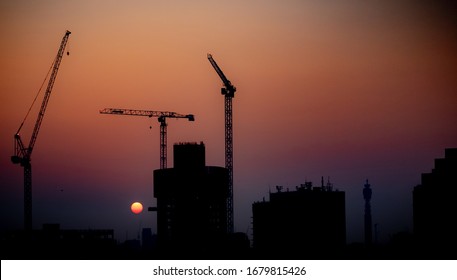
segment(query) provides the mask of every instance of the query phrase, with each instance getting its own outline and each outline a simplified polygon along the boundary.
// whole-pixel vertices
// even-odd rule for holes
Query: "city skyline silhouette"
[[[153,234],[151,228],[141,228],[140,222],[137,237],[120,242],[114,238],[114,229],[63,229],[60,224],[45,224],[39,229],[1,230],[2,259],[198,259],[316,259],[320,260],[335,259],[394,259],[455,259],[456,242],[450,225],[456,211],[452,201],[455,193],[457,162],[457,148],[446,148],[444,157],[435,159],[435,165],[431,172],[422,174],[421,184],[415,186],[413,192],[414,232],[395,232],[387,243],[378,243],[376,226],[371,225],[375,232],[375,241],[365,238],[364,243],[358,242],[346,243],[346,221],[345,192],[336,189],[332,183],[321,178],[321,186],[308,181],[292,190],[278,185],[269,195],[269,199],[252,203],[252,217],[253,233],[251,238],[243,232],[229,232],[227,225],[228,170],[224,167],[205,166],[205,147],[203,143],[178,143],[173,146],[176,165],[170,168],[154,170],[154,195],[157,199],[157,206],[149,210],[158,213],[158,232]],[[364,196],[368,185],[368,181],[364,186]],[[365,234],[370,226],[365,223]]]
[[[153,171],[159,168],[159,125],[156,120],[99,116],[99,110],[106,107],[149,109],[178,112],[192,112],[197,117],[193,123],[170,120],[168,155],[174,142],[204,142],[208,166],[224,166],[224,102],[220,93],[221,83],[206,59],[210,52],[238,90],[233,103],[234,228],[252,239],[252,202],[261,201],[279,184],[291,190],[307,181],[320,182],[322,176],[346,194],[346,244],[364,243],[364,202],[361,189],[368,178],[373,190],[371,209],[374,239],[381,244],[389,243],[401,233],[413,233],[413,188],[421,183],[421,174],[432,171],[435,159],[444,157],[445,148],[457,147],[455,67],[457,63],[454,17],[450,13],[453,4],[403,3],[325,4],[317,1],[282,3],[188,3],[180,0],[174,5],[166,3],[116,4],[86,1],[72,1],[54,6],[23,5],[9,0],[2,12],[4,45],[0,47],[3,55],[1,85],[0,160],[0,231],[23,228],[23,170],[9,161],[13,151],[13,137],[54,57],[62,35],[67,29],[72,32],[67,48],[70,55],[63,59],[33,155],[33,229],[40,230],[44,224],[59,225],[62,230],[108,229],[114,231],[114,239],[120,243],[135,239],[145,227],[157,234],[157,214],[146,210],[137,216],[130,211],[131,202],[140,201],[146,209],[157,204],[153,194]],[[30,120],[23,129],[23,139],[29,139],[37,111],[32,111]],[[169,166],[173,166],[173,159],[169,156]]]

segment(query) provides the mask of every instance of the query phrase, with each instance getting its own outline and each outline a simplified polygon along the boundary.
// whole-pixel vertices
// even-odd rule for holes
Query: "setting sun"
[[[139,202],[136,202],[132,203],[131,207],[131,211],[135,214],[139,214],[141,213],[143,209],[143,205]]]

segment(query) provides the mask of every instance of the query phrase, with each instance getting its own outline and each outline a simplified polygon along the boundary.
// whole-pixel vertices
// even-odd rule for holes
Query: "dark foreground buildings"
[[[4,231],[0,232],[0,238],[1,254],[2,259],[48,259],[52,260],[61,259],[105,259],[119,257],[117,243],[114,238],[114,230],[110,229],[89,229],[85,230],[77,229],[61,229],[59,224],[44,224],[42,229],[29,231],[20,230]]]
[[[269,200],[252,204],[253,224],[253,248],[245,233],[227,233],[227,220],[228,174],[226,168],[206,166],[204,145],[184,143],[174,146],[174,168],[154,170],[154,195],[157,199],[158,231],[156,236],[149,228],[143,230],[142,243],[136,239],[118,243],[114,238],[114,231],[109,229],[72,230],[61,229],[59,224],[45,224],[42,229],[29,232],[21,230],[0,230],[0,255],[2,259],[272,259],[356,259],[385,259],[389,260],[404,259],[457,259],[457,232],[454,221],[457,216],[457,148],[446,149],[444,158],[436,159],[432,172],[422,174],[421,184],[413,189],[413,211],[414,233],[402,232],[392,235],[388,243],[371,242],[346,244],[345,193],[334,189],[330,184],[314,187],[308,182],[290,191],[278,186],[276,192],[270,193]],[[370,202],[370,191],[365,191],[365,201]],[[367,227],[372,222],[368,218]]]
[[[457,148],[445,149],[445,158],[435,159],[435,166],[430,173],[422,173],[421,184],[415,187],[413,191],[413,218],[415,242],[417,251],[421,257],[435,259],[449,258],[453,259],[457,259],[457,229],[456,225],[457,211]]]
[[[298,187],[294,191],[284,190],[278,186],[276,193],[270,193],[270,201],[255,202],[252,207],[253,213],[253,248],[256,257],[261,258],[286,259],[326,259],[341,258],[345,248],[346,238],[345,193],[333,190],[331,185],[317,187],[313,187],[311,181]]]
[[[157,207],[149,207],[157,212],[157,235],[153,235],[151,229],[144,229],[142,235],[142,244],[139,239],[127,240],[121,244],[117,243],[113,238],[114,230],[61,230],[59,225],[45,225],[42,230],[29,233],[22,231],[10,231],[0,232],[0,251],[2,258],[9,259],[242,259],[249,256],[250,248],[250,241],[245,233],[230,233],[227,229],[228,170],[224,167],[205,166],[205,147],[203,143],[183,143],[174,145],[174,168],[154,170],[154,195],[157,199]]]
[[[227,201],[229,192],[228,187],[228,170],[222,167],[206,166],[205,161],[205,147],[203,143],[183,143],[174,145],[174,168],[154,170],[154,195],[157,199],[157,232],[159,253],[172,258],[200,258],[214,257],[231,258],[233,252],[238,250],[237,246],[249,247],[249,241],[238,234],[228,234],[227,229]]]

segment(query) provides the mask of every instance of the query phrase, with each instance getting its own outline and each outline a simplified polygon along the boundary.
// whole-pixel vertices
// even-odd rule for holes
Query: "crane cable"
[[[47,81],[51,71],[57,59],[57,56],[51,65],[51,66],[46,76],[37,93],[29,109],[20,126],[16,133],[16,135],[18,135],[23,126],[35,103],[46,81]]]

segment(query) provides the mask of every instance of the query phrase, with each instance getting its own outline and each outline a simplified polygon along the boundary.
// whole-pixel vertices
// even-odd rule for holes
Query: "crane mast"
[[[32,229],[32,179],[31,160],[31,156],[44,116],[59,68],[69,36],[71,32],[67,30],[62,40],[56,57],[53,63],[52,70],[40,109],[28,147],[25,147],[21,138],[20,133],[24,123],[22,122],[14,137],[15,142],[14,155],[10,158],[14,164],[20,164],[24,169],[24,228],[29,231]]]
[[[236,90],[236,89],[232,84],[226,77],[213,58],[211,54],[207,54],[207,57],[213,67],[221,79],[224,85],[221,89],[221,94],[225,96],[225,166],[228,170],[229,174],[229,196],[227,202],[227,227],[229,233],[233,233],[234,229],[233,204],[233,142],[232,119],[232,99]]]
[[[167,168],[167,127],[166,118],[186,118],[190,121],[195,121],[194,115],[190,114],[185,115],[176,113],[175,112],[159,111],[140,110],[124,109],[106,108],[100,111],[101,114],[130,115],[133,116],[145,116],[150,118],[153,117],[157,117],[160,124],[160,169],[164,169]]]

